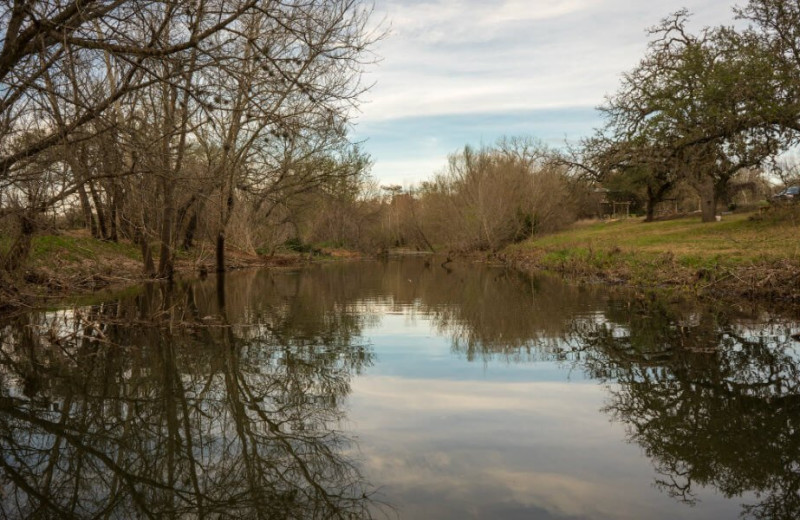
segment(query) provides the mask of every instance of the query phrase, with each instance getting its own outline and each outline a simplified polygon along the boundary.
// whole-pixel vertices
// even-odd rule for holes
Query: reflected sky
[[[373,376],[380,375],[419,379],[491,381],[510,382],[548,381],[559,382],[566,380],[580,381],[586,379],[583,372],[565,367],[563,363],[551,361],[520,363],[510,360],[497,360],[493,362],[472,362],[467,360],[464,354],[454,351],[450,337],[437,331],[435,325],[409,307],[407,313],[399,314],[395,313],[382,315],[379,326],[365,330],[365,335],[374,347],[380,361],[368,372]]]
[[[695,507],[683,507],[653,487],[654,469],[639,446],[625,442],[625,427],[602,412],[608,396],[607,388],[567,362],[548,361],[514,362],[495,360],[471,362],[453,352],[451,338],[437,333],[435,325],[424,317],[392,314],[381,317],[380,325],[364,331],[376,354],[376,364],[354,382],[348,414],[353,432],[357,434],[366,476],[377,484],[389,503],[397,504],[399,518],[620,519],[661,518],[714,519],[739,517],[740,503],[723,498],[712,489],[702,490],[700,502]]]

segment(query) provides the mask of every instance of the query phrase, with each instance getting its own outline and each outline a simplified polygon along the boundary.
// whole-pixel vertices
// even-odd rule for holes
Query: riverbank
[[[48,301],[82,296],[99,292],[114,292],[152,279],[144,274],[140,248],[129,241],[111,242],[94,239],[84,230],[75,230],[52,235],[38,235],[33,238],[29,257],[24,267],[12,276],[0,272],[0,312],[40,305]],[[303,265],[311,259],[309,254],[288,251],[268,256],[253,254],[229,248],[226,252],[227,270],[260,267],[289,267]],[[179,278],[190,278],[214,271],[214,248],[200,246],[190,251],[179,251],[176,256],[175,267],[175,276]],[[321,252],[327,259],[346,255],[338,251]]]
[[[729,298],[800,303],[800,204],[766,211],[724,215],[720,222],[704,224],[695,216],[650,223],[637,219],[577,223],[571,229],[510,246],[497,256],[506,264],[526,272],[546,271],[560,274],[572,281],[629,286],[642,289],[657,288],[703,298]],[[113,243],[93,239],[84,231],[70,231],[34,237],[29,261],[12,279],[0,272],[0,310],[39,305],[48,301],[117,290],[151,280],[142,273],[141,255],[137,246],[128,242]],[[256,267],[289,267],[303,265],[311,260],[310,254],[286,251],[268,257],[230,249],[226,255],[229,270]],[[213,270],[213,248],[201,246],[189,252],[178,252],[176,260],[176,276],[180,278],[194,277]],[[314,260],[358,256],[350,251],[311,251],[321,254]]]
[[[563,232],[530,240],[507,248],[500,256],[508,264],[525,271],[547,271],[559,273],[573,280],[628,285],[642,289],[659,288],[674,290],[704,298],[744,298],[799,303],[800,296],[800,208],[786,207],[766,211],[724,215],[719,222],[702,224],[697,215],[659,222],[645,223],[640,219],[582,222]]]

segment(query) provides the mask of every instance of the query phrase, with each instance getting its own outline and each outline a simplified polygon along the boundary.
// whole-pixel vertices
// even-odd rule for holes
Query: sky
[[[386,36],[373,47],[381,62],[368,68],[362,80],[372,86],[365,95],[356,118],[354,137],[374,159],[372,173],[381,185],[396,184],[408,187],[446,168],[447,155],[469,146],[491,145],[501,136],[527,136],[557,147],[577,142],[603,123],[595,108],[617,89],[622,73],[633,68],[644,54],[647,42],[646,28],[656,25],[662,18],[684,7],[693,13],[691,29],[733,23],[732,7],[737,0],[653,0],[640,2],[620,0],[375,0],[374,20],[386,30]]]

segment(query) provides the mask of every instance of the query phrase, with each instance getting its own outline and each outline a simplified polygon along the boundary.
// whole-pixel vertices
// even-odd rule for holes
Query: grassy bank
[[[509,262],[522,269],[555,271],[577,279],[628,284],[641,287],[660,286],[688,291],[703,296],[733,296],[800,301],[800,210],[790,207],[767,211],[725,215],[720,222],[702,224],[697,216],[645,224],[640,218],[606,222],[581,222],[564,232],[535,239],[509,247],[502,256]]]
[[[71,297],[89,294],[101,290],[117,290],[149,280],[144,274],[140,248],[129,241],[111,242],[94,239],[84,230],[33,236],[29,255],[23,267],[13,274],[0,272],[0,311],[41,304],[46,299]],[[229,269],[253,267],[293,266],[308,261],[309,255],[285,250],[269,257],[230,249],[226,253],[226,264]],[[213,248],[201,246],[190,251],[178,251],[174,270],[179,277],[197,276],[201,272],[213,272]],[[0,236],[0,248],[8,246],[8,239],[4,242]]]

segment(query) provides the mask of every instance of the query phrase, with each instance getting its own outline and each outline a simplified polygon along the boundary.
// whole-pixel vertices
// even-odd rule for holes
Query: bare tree
[[[207,113],[210,123],[198,128],[197,136],[206,151],[217,195],[218,218],[214,229],[218,272],[225,269],[224,252],[226,230],[237,200],[245,194],[254,200],[256,211],[269,212],[289,198],[313,189],[331,178],[347,174],[348,169],[326,168],[332,164],[326,157],[336,156],[346,143],[347,123],[350,111],[365,88],[360,82],[361,69],[365,62],[367,49],[377,36],[370,32],[367,25],[370,10],[354,0],[326,0],[304,5],[274,3],[271,9],[242,18],[237,25],[237,37],[221,44],[225,57],[203,80],[217,101]]]
[[[170,278],[180,237],[188,244],[195,232],[201,207],[214,208],[218,216],[212,232],[218,245],[217,269],[224,270],[225,232],[238,200],[246,195],[268,211],[272,202],[306,191],[336,173],[306,167],[341,149],[346,142],[349,112],[364,89],[359,80],[362,67],[369,62],[368,48],[377,36],[368,29],[370,9],[359,0],[328,0],[308,2],[283,2],[275,0],[120,0],[114,1],[18,0],[0,7],[0,27],[4,28],[0,53],[0,186],[9,191],[22,190],[21,184],[37,178],[43,152],[57,149],[64,164],[58,190],[25,211],[36,213],[74,194],[79,200],[85,220],[95,236],[115,241],[121,228],[142,245],[146,273]],[[152,240],[158,241],[158,267],[149,246]],[[5,205],[0,216],[23,209]]]
[[[0,57],[0,142],[3,152],[0,156],[0,180],[13,175],[17,166],[44,150],[72,138],[75,132],[100,116],[112,105],[134,90],[170,78],[157,76],[151,68],[156,63],[193,48],[202,48],[209,38],[224,29],[246,12],[251,11],[260,3],[256,0],[210,0],[199,3],[210,14],[193,30],[171,30],[172,27],[191,26],[192,11],[197,8],[193,2],[162,0],[15,0],[0,5],[0,26],[4,27]],[[101,92],[80,92],[71,100],[63,100],[71,111],[60,126],[48,118],[35,117],[46,115],[40,108],[48,94],[45,78],[54,69],[63,69],[78,57],[90,64],[99,65],[104,59],[113,62],[119,69],[116,85]],[[35,139],[21,140],[20,136],[35,132]]]

